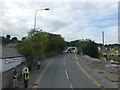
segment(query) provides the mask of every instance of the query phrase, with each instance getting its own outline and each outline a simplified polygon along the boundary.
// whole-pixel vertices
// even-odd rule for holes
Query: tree
[[[99,57],[98,48],[97,44],[93,41],[88,39],[84,40],[86,41],[81,41],[80,46],[79,44],[79,48],[83,53],[92,57],[97,58]]]
[[[27,37],[22,37],[22,41],[23,40]]]
[[[10,43],[10,40],[11,36],[10,35],[6,35],[6,41],[5,39],[6,43],[6,44]]]
[[[5,44],[6,43],[6,39],[3,35],[2,37],[2,43]]]
[[[66,42],[64,40],[61,36],[62,35],[56,34],[48,34],[48,39],[47,48],[47,52],[59,52],[63,50],[64,50],[65,46],[66,46]]]
[[[47,40],[44,33],[42,32],[37,31],[32,29],[28,34],[28,36],[23,38],[21,43],[22,44],[18,46],[20,46],[19,50],[23,55],[29,59],[37,58],[38,57],[42,56],[42,54],[43,54],[45,50],[43,49],[45,49],[46,41]]]
[[[2,36],[2,42],[4,45],[8,45],[6,44],[10,43],[10,38],[11,36],[10,35],[6,35],[6,37]]]
[[[19,41],[18,40],[17,37],[13,37],[11,40],[11,42],[15,43]]]
[[[64,40],[61,36],[61,35],[56,34],[52,34],[40,31],[39,31],[32,29],[28,34],[28,36],[23,38],[21,42],[18,46],[19,47],[18,49],[21,53],[22,54],[26,57],[29,59],[27,60],[38,58],[40,58],[45,55],[50,53],[54,53],[54,54],[58,52],[60,52],[64,49],[65,45],[65,41]]]
[[[10,41],[11,36],[10,35],[6,35],[6,39],[9,39]]]
[[[89,39],[84,40],[83,38],[82,40],[78,40],[72,41],[68,44],[71,46],[73,46],[78,48],[78,51],[83,52],[83,53],[92,57],[96,57],[95,58],[99,56],[98,52],[98,48],[97,44],[93,41]]]
[[[70,44],[70,46],[77,47],[79,46],[80,42],[79,40],[74,40],[76,41],[71,41]]]

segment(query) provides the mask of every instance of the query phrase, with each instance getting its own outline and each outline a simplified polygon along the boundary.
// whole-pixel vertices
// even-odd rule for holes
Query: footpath
[[[51,59],[52,58],[48,58],[48,59],[41,60],[41,64],[40,69],[37,69],[37,63],[36,66],[34,66],[30,72],[30,77],[28,83],[28,88],[31,88],[37,84],[35,83],[37,79],[46,66]],[[24,82],[22,78],[19,80],[18,88],[24,88]]]
[[[88,72],[91,77],[92,77],[104,87],[107,88],[118,88],[118,84],[115,83],[109,80],[105,77],[104,76],[104,75],[97,72],[95,72],[97,71],[92,68],[87,64],[85,59],[78,55],[77,54],[78,60],[78,61],[82,67],[86,70],[87,74]]]

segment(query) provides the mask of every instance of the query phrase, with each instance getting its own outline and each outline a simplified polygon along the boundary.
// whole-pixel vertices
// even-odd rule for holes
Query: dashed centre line
[[[70,82],[70,87],[73,88],[71,83]]]
[[[69,79],[68,73],[67,72],[65,68],[65,71],[67,79]]]
[[[65,74],[68,80],[69,80],[70,88],[72,88],[72,90],[73,90],[73,87],[70,81],[70,78],[67,71],[65,64],[65,56],[64,58],[64,62]]]

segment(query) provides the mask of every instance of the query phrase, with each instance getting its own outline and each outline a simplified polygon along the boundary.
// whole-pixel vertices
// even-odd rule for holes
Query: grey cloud
[[[45,26],[47,26],[47,27],[52,29],[52,32],[60,30],[60,29],[68,26],[69,25],[71,24],[69,22],[65,22],[61,20],[59,21],[60,20],[55,20],[49,21],[51,20],[47,21],[46,19],[46,23]]]
[[[7,3],[1,6],[0,4],[0,8],[4,9],[6,15],[4,15],[3,24],[6,28],[5,29],[3,32],[3,34],[5,34],[9,33],[14,36],[16,35],[17,36],[20,38],[26,34],[32,27],[33,29],[34,20],[34,16],[35,10],[39,9],[40,8],[44,8],[49,7],[50,9],[50,11],[46,13],[46,12],[43,11],[38,13],[37,18],[37,25],[38,29],[39,27],[44,29],[47,31],[51,32],[63,34],[61,35],[64,36],[66,40],[73,40],[79,38],[83,38],[88,37],[93,38],[91,37],[95,32],[96,34],[98,29],[99,31],[99,27],[94,29],[95,22],[92,22],[94,18],[100,19],[98,18],[103,18],[109,14],[110,14],[112,13],[110,12],[115,10],[115,8],[111,7],[111,3],[106,4],[106,3],[103,4],[91,2],[92,3],[70,2],[66,2],[68,3],[62,2],[41,2],[37,2],[33,1],[31,2],[12,2],[13,6],[7,6]],[[11,17],[8,13],[8,10],[12,14]],[[84,35],[80,35],[82,31]],[[91,33],[86,33],[86,32],[90,32]],[[98,11],[99,9],[99,13]],[[115,13],[114,11],[113,13]],[[97,37],[96,35],[95,37]],[[92,30],[93,29],[95,30]],[[87,31],[88,30],[90,31]]]

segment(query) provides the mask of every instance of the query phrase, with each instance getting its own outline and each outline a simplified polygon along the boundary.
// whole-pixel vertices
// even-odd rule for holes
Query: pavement
[[[100,88],[106,86],[108,86],[104,88],[115,88],[117,87],[112,83],[111,83],[108,81],[103,77],[94,72],[93,70],[88,67],[87,66],[84,61],[81,57],[73,54],[62,54],[57,56],[49,58],[46,59],[41,61],[41,66],[39,70],[37,70],[37,66],[36,68],[35,66],[30,75],[30,76],[28,88],[34,88],[32,89],[41,88],[71,88],[73,90],[75,88]],[[23,88],[24,87],[22,78],[20,81],[19,79],[19,88]],[[104,90],[106,89],[102,89]]]
[[[46,66],[47,64],[51,59],[52,58],[47,58],[49,59],[45,59],[41,61],[41,65],[39,70],[38,71],[37,66],[34,66],[31,72],[30,73],[30,78],[28,84],[28,88],[32,88],[35,84],[35,82],[40,74],[41,74],[43,70]],[[22,77],[19,81],[18,89],[19,88],[24,88],[24,83]],[[36,63],[36,65],[37,65],[37,64]]]
[[[115,73],[117,68],[114,68],[110,67],[111,66],[107,63],[109,62],[105,62],[97,63],[95,61],[91,61],[94,59],[92,58],[86,59],[86,58],[82,56],[77,56],[81,58],[80,60],[84,60],[81,62],[85,64],[83,65],[88,67],[86,68],[89,68],[88,71],[94,71],[95,76],[96,75],[100,75],[98,77],[99,80],[100,78],[99,82],[101,80],[100,77],[105,78],[101,81],[104,82],[105,79],[105,82],[109,85],[106,87],[118,87],[120,82],[119,81],[118,77],[118,73],[119,72]],[[109,83],[112,83],[110,86]],[[110,66],[108,67],[106,67],[108,65]],[[86,64],[88,65],[85,65]]]
[[[93,77],[99,84],[100,82],[100,85],[106,88],[118,88],[118,85],[113,82],[109,80],[105,77],[103,77],[105,76],[95,71],[95,69],[89,67],[84,59],[85,58],[81,58],[83,57],[77,55],[79,59],[78,60],[80,64],[81,62],[81,64],[84,69],[84,71],[85,69],[88,74],[89,72],[89,75]]]

